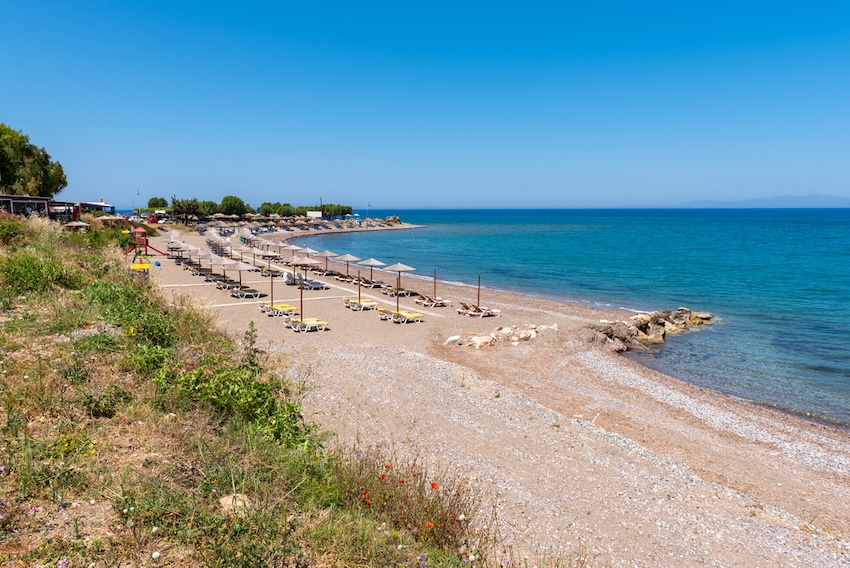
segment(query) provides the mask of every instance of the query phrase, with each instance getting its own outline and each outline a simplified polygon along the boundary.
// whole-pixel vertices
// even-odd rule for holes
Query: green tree
[[[258,208],[257,212],[262,215],[267,216],[277,212],[277,206],[281,205],[278,203],[272,204],[268,202],[263,202]]]
[[[172,198],[172,204],[173,214],[184,224],[189,224],[193,216],[199,216],[200,212],[200,204],[196,198],[188,199],[177,199],[175,195]]]
[[[165,198],[161,197],[151,197],[148,202],[148,209],[163,209],[168,207],[168,202]]]
[[[250,208],[246,205],[242,199],[236,196],[225,196],[222,200],[220,207],[221,212],[227,215],[242,215],[249,212]]]
[[[201,216],[209,216],[215,213],[219,210],[219,206],[216,202],[209,200],[203,200],[199,202]]]
[[[44,148],[40,148],[31,143],[28,136],[11,128],[4,123],[0,123],[0,193],[15,195],[30,195],[52,197],[68,185],[62,165],[57,161],[53,161]]]

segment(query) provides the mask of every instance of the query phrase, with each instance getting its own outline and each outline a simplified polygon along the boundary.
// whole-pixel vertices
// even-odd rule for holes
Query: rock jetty
[[[667,334],[680,333],[712,322],[714,317],[712,313],[695,311],[685,307],[681,307],[676,310],[667,310],[645,313],[639,313],[630,317],[628,321],[611,321],[603,320],[598,324],[588,326],[592,333],[589,339],[593,341],[602,341],[615,351],[625,351],[631,348],[644,348],[651,345],[664,344]]]

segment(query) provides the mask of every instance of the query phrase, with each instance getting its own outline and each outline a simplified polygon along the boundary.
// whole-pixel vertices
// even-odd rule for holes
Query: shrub
[[[144,294],[139,284],[127,281],[95,281],[85,288],[86,297],[97,306],[99,312],[110,323],[122,326],[129,336],[136,336],[155,345],[166,347],[172,346],[176,341],[176,329],[173,318],[166,312],[162,311],[152,298]]]
[[[44,260],[31,253],[25,252],[11,256],[0,263],[0,272],[5,280],[6,286],[18,293],[35,292],[43,292],[54,286],[71,289],[80,289],[86,281],[79,269],[50,260]]]
[[[23,231],[23,226],[21,222],[12,217],[0,216],[0,243],[5,246],[15,242],[15,241]]]

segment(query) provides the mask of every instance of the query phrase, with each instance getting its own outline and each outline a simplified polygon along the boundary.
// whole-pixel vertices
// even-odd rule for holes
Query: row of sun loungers
[[[358,285],[358,281],[361,288],[381,288],[385,286],[385,283],[381,281],[375,281],[362,276],[358,278],[356,275],[346,275],[341,273],[335,276],[336,279],[342,282]]]

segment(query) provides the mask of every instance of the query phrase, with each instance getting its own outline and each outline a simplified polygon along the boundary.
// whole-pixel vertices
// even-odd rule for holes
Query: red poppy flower
[[[388,470],[392,469],[392,468],[391,464],[387,464],[383,467]]]
[[[382,474],[379,478],[379,480],[386,480],[387,476],[384,474]]]
[[[426,528],[431,529],[435,528],[434,527],[434,523],[429,521],[427,522],[426,523]]]
[[[432,482],[430,485],[432,489],[436,490],[439,487],[437,483],[436,482]]]
[[[404,484],[405,482],[405,480],[401,479],[399,481],[400,484]]]

